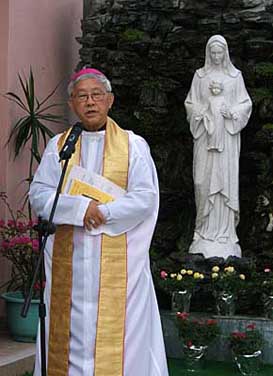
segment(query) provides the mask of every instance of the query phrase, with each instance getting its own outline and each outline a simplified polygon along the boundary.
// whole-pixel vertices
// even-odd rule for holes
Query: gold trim
[[[127,287],[127,238],[125,233],[119,236],[113,237],[102,235],[101,260],[100,287],[98,313],[97,330],[95,356],[95,376],[123,376],[124,344],[126,307]],[[106,137],[104,155],[103,175],[126,190],[127,187],[129,151],[128,142],[128,134],[119,128],[109,117],[106,128]]]

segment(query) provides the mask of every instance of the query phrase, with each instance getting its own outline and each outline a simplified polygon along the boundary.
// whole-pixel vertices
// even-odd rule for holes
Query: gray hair
[[[71,81],[70,82],[67,89],[69,97],[70,96],[71,96],[75,85],[80,81],[85,79],[92,78],[96,79],[97,80],[103,84],[107,92],[112,92],[112,89],[110,81],[108,80],[106,76],[100,74],[90,73],[86,73],[76,78],[75,80]]]

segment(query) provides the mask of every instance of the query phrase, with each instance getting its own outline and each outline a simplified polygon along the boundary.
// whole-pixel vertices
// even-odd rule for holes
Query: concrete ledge
[[[31,343],[24,343],[16,342],[11,339],[6,331],[0,331],[0,376],[21,376],[25,372],[30,372],[33,370],[35,355],[35,344]]]
[[[209,346],[208,359],[211,359],[219,361],[231,361],[231,355],[227,339],[230,333],[237,330],[244,330],[248,324],[255,323],[258,330],[260,330],[263,334],[266,342],[263,351],[263,362],[269,364],[273,364],[273,321],[265,318],[245,316],[217,316],[213,315],[208,317],[216,319],[221,327],[222,333],[219,339]],[[178,332],[175,321],[176,321],[176,313],[169,311],[161,311],[161,317],[162,323],[167,356],[171,358],[183,358],[181,339],[178,336]],[[196,316],[196,318],[206,318],[208,314],[195,313],[191,313],[192,316]]]

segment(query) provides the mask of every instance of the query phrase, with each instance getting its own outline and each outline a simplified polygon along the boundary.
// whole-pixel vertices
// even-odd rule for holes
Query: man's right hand
[[[90,201],[90,202],[85,214],[83,222],[86,229],[91,230],[93,229],[91,228],[98,228],[101,224],[105,224],[107,222],[106,221],[103,215],[99,209],[98,206],[99,204],[100,206],[100,202],[94,200]]]

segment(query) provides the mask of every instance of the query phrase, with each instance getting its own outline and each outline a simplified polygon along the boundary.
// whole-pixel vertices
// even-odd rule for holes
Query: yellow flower
[[[182,280],[182,278],[183,278],[181,274],[178,274],[176,278],[178,281]]]
[[[223,270],[228,273],[233,273],[235,271],[234,267],[230,266],[227,267]]]
[[[193,275],[194,280],[195,279],[199,279],[200,277],[200,276],[199,272],[195,272]]]
[[[240,274],[239,277],[241,280],[245,280],[245,278],[246,278],[244,274]]]
[[[204,274],[200,273],[199,277],[200,279],[204,279]]]
[[[191,270],[187,270],[187,274],[189,275],[193,275],[193,271]]]
[[[221,270],[220,269],[218,266],[215,266],[212,268],[212,272],[217,273]]]
[[[174,278],[178,275],[175,273],[171,273],[170,276],[172,278]]]
[[[212,279],[214,279],[218,278],[218,273],[212,273],[211,275]]]
[[[185,269],[181,269],[180,273],[183,275],[187,274],[187,270]]]

